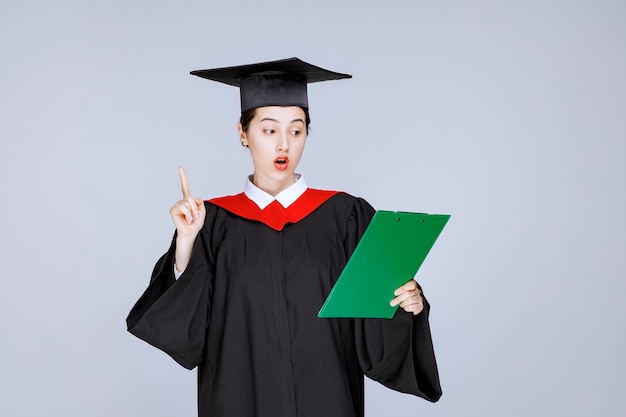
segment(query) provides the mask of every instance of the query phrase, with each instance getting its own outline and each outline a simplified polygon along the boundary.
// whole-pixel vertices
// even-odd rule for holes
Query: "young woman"
[[[203,77],[240,86],[243,113],[238,128],[240,143],[250,149],[254,170],[241,194],[205,201],[192,197],[184,170],[180,168],[183,198],[169,210],[177,229],[169,251],[156,264],[148,289],[133,308],[127,320],[129,331],[165,352],[188,370],[198,366],[198,399],[200,417],[287,416],[344,417],[363,416],[363,378],[364,374],[393,389],[437,401],[441,394],[428,321],[428,305],[413,279],[390,294],[391,304],[401,306],[392,319],[319,319],[316,315],[375,212],[365,200],[340,192],[311,189],[296,171],[305,146],[309,123],[306,83],[350,77],[324,70],[295,59],[193,72]]]

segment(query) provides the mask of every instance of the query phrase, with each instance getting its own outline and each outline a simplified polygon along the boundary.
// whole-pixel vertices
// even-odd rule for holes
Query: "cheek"
[[[301,157],[303,153],[305,148],[306,140],[305,140],[300,143],[299,143],[297,148],[298,150],[299,156]]]
[[[273,160],[273,149],[269,146],[265,145],[265,146],[257,142],[251,143],[250,144],[248,149],[250,153],[253,160],[260,162],[271,159]]]

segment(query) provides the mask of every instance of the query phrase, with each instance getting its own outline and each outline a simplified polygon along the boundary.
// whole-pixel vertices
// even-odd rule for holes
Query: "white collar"
[[[305,181],[301,174],[295,174],[295,183],[274,196],[260,189],[251,181],[252,175],[248,177],[244,187],[244,194],[258,206],[262,210],[264,209],[276,199],[285,209],[293,203],[306,191],[307,186]]]

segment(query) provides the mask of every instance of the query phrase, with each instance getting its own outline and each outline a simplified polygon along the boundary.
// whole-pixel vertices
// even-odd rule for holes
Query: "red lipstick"
[[[274,161],[274,165],[276,169],[282,171],[287,169],[289,164],[289,158],[286,156],[278,156]]]

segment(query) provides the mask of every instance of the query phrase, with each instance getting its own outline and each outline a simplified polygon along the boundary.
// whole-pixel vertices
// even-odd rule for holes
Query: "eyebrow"
[[[267,117],[262,119],[261,118],[260,122],[266,121],[277,122],[275,123],[279,123],[281,122],[276,119]],[[301,118],[296,118],[291,121],[290,124],[296,122],[300,122],[304,124],[304,120]]]

